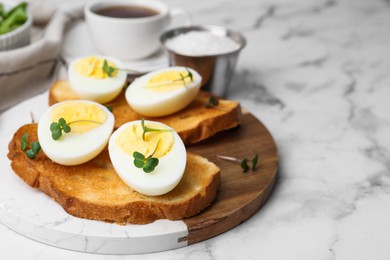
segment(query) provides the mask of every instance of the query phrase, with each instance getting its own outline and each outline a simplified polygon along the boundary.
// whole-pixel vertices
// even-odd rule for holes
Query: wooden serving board
[[[226,131],[198,144],[189,147],[189,151],[202,155],[218,165],[221,169],[221,185],[217,199],[207,210],[200,214],[184,221],[188,228],[189,233],[187,237],[181,238],[192,244],[215,236],[235,227],[249,218],[258,211],[270,195],[275,183],[277,171],[278,157],[276,145],[271,135],[264,125],[250,113],[243,113],[241,126],[231,130]],[[242,172],[240,164],[228,161],[217,158],[217,155],[221,155],[252,159],[257,152],[259,156],[258,168],[254,171]]]
[[[30,121],[30,110],[38,118],[47,108],[47,93],[43,93],[20,104],[0,115],[0,148],[0,221],[20,234],[49,245],[84,252],[111,254],[133,254],[154,252],[168,250],[193,244],[218,235],[235,227],[249,218],[258,211],[270,195],[274,185],[277,173],[278,155],[275,143],[271,135],[264,125],[250,113],[246,112],[242,115],[241,125],[237,128],[225,131],[205,141],[188,147],[189,151],[204,156],[221,168],[221,186],[215,202],[202,213],[191,218],[180,221],[161,220],[145,225],[120,225],[78,218],[69,215],[60,206],[39,190],[31,188],[15,175],[9,165],[6,148],[14,133],[20,126]],[[256,170],[243,173],[239,164],[219,159],[216,155],[223,155],[251,159],[257,152],[259,156],[259,163]]]

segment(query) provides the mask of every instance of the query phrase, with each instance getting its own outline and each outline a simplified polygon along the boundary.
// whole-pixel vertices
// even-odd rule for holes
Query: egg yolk
[[[146,132],[144,141],[142,137],[143,131],[141,124],[134,124],[124,129],[118,137],[116,141],[117,145],[125,152],[132,156],[135,151],[142,153],[146,157],[147,157],[153,154],[153,157],[160,158],[167,154],[171,149],[174,143],[173,134],[171,131],[151,132]],[[168,129],[158,124],[148,123],[144,124],[149,128],[168,130]]]
[[[103,79],[109,77],[106,72],[103,71],[104,59],[97,57],[92,56],[90,57],[82,58],[76,62],[75,67],[76,71],[83,76],[93,78],[99,79]],[[112,67],[117,68],[115,64],[109,61],[107,61],[108,65]],[[115,76],[117,74],[118,70],[117,69],[112,73],[111,77]]]
[[[150,78],[145,86],[149,89],[158,92],[166,92],[175,90],[186,86],[190,84],[191,83],[191,79],[189,77],[185,77],[189,73],[185,70],[181,70],[183,71],[166,71],[155,75]],[[184,77],[186,78],[182,79]]]
[[[76,134],[80,134],[91,130],[99,126],[105,122],[107,115],[102,109],[94,104],[89,103],[75,102],[67,102],[57,106],[52,110],[50,115],[53,122],[58,122],[59,118],[64,118],[71,128],[71,133]]]

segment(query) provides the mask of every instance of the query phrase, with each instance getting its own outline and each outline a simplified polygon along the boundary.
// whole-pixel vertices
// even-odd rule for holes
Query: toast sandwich
[[[28,132],[30,140],[38,140],[37,133],[37,124],[27,124],[18,129],[10,143],[8,157],[12,161],[11,166],[14,172],[27,184],[42,191],[63,207],[65,211],[74,216],[82,218],[125,224],[129,223],[136,224],[143,224],[152,222],[158,219],[178,220],[194,216],[210,205],[216,197],[220,182],[220,170],[217,166],[201,156],[187,153],[187,163],[184,175],[179,184],[167,194],[156,196],[147,196],[134,191],[122,181],[115,171],[110,160],[107,149],[89,162],[75,166],[65,166],[54,163],[41,150],[34,159],[29,159],[21,148],[21,139],[24,134]]]

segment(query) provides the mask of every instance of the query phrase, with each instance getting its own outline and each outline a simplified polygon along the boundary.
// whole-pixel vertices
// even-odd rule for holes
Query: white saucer
[[[65,34],[63,49],[62,53],[64,57],[63,57],[68,63],[75,59],[79,57],[99,54],[94,45],[89,35],[86,24],[83,20],[81,20],[71,24],[71,25]],[[168,66],[168,58],[166,53],[161,49],[154,54],[144,59],[139,60],[129,61],[121,60],[120,57],[115,57],[122,61],[125,69],[134,70],[143,73],[149,72],[158,69],[163,68]]]

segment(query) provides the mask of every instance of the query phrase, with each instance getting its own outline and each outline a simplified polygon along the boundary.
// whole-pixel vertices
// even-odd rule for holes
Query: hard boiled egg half
[[[150,121],[137,121],[133,121],[123,125],[114,132],[109,141],[109,155],[116,171],[123,181],[130,187],[136,191],[143,194],[153,196],[165,194],[174,188],[180,181],[184,173],[186,164],[186,149],[180,137],[173,129],[166,125],[158,122]],[[134,152],[142,154],[145,158],[158,158],[158,165],[150,172],[145,172],[143,168],[138,168],[135,163]],[[144,134],[144,127],[154,130]]]
[[[144,75],[138,78],[131,83],[127,89],[125,94],[128,104],[139,114],[152,117],[158,117],[172,114],[184,108],[196,97],[201,85],[201,76],[195,71],[189,68],[176,66],[154,71]]]
[[[88,161],[95,157],[104,149],[107,144],[114,127],[114,117],[110,111],[105,107],[95,102],[84,100],[79,100],[75,101],[66,101],[58,103],[50,107],[43,115],[39,121],[38,126],[38,138],[42,149],[51,160],[62,165],[77,165]],[[62,117],[70,128],[70,132],[66,133],[62,130],[62,136],[57,140],[53,140],[51,123],[58,122]]]
[[[127,75],[126,72],[117,69],[123,67],[122,64],[119,60],[109,57],[103,57],[92,56],[88,57],[84,57],[74,60],[70,65],[68,71],[68,77],[71,88],[80,98],[94,101],[100,103],[106,103],[114,99],[121,91],[126,82]]]

